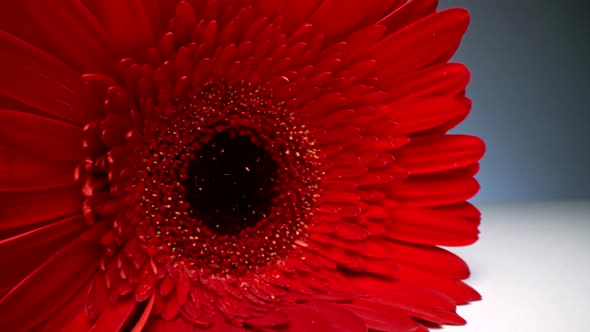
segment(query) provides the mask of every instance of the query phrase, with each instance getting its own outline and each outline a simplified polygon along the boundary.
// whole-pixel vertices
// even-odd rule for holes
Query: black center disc
[[[238,233],[244,228],[253,226],[268,215],[272,206],[272,200],[276,196],[275,181],[278,165],[264,147],[257,143],[253,136],[239,136],[235,130],[227,129],[214,136],[195,153],[195,159],[189,163],[187,174],[188,178],[184,184],[187,191],[186,198],[198,218],[213,231],[220,233]]]

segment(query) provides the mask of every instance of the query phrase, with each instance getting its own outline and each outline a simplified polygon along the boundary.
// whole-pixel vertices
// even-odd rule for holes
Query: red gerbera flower
[[[8,331],[30,330],[113,331],[125,330],[306,331],[427,331],[423,324],[464,324],[454,306],[479,299],[478,293],[460,281],[470,274],[462,259],[436,246],[468,245],[478,238],[479,212],[466,201],[479,190],[474,177],[485,147],[477,137],[446,134],[468,114],[471,105],[464,92],[470,75],[464,65],[448,63],[468,25],[468,14],[462,8],[436,12],[436,0],[64,0],[46,1],[26,0],[0,4],[0,250],[0,329]]]

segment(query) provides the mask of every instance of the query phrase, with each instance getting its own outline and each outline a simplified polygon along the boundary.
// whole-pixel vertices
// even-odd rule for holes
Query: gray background
[[[473,201],[494,202],[590,198],[590,127],[590,109],[587,98],[590,94],[590,24],[589,5],[582,1],[572,0],[440,0],[440,8],[463,7],[471,11],[471,25],[454,60],[469,65],[473,77],[467,93],[475,101],[471,116],[454,131],[481,136],[486,141],[488,149],[478,178],[482,186],[481,192]]]

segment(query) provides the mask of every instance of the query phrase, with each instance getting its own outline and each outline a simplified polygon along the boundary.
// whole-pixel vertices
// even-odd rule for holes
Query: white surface
[[[460,307],[458,311],[469,323],[464,327],[445,327],[439,332],[508,332],[515,331],[566,332],[590,331],[588,320],[590,305],[590,201],[580,202],[568,202],[530,203],[519,205],[480,205],[483,214],[480,241],[470,247],[451,249],[467,261],[471,267],[472,275],[468,282],[482,294],[484,300]]]

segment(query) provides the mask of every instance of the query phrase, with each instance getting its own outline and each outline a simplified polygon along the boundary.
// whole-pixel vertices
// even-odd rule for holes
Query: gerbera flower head
[[[468,14],[460,8],[436,12],[436,1],[424,0],[280,0],[76,0],[28,1],[0,5],[0,233],[0,327],[4,330],[182,331],[186,330],[255,331],[427,331],[425,326],[466,323],[455,312],[456,305],[479,299],[478,293],[462,282],[470,273],[463,260],[438,246],[468,245],[478,238],[479,211],[467,202],[479,189],[474,177],[485,148],[479,138],[446,133],[464,119],[472,106],[464,93],[470,76],[464,65],[448,63],[468,25]]]

